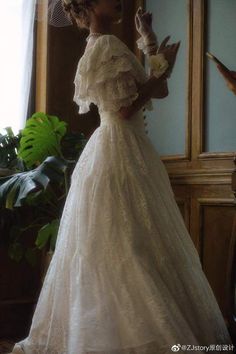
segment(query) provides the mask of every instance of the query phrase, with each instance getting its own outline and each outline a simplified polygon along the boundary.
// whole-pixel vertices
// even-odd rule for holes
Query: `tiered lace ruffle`
[[[100,112],[105,111],[110,111],[117,112],[121,107],[130,105],[138,96],[138,85],[144,83],[149,79],[143,67],[136,57],[123,42],[113,35],[103,35],[96,40],[93,47],[88,48],[79,61],[74,81],[75,87],[75,91],[73,100],[79,105],[79,109],[78,113],[86,113],[89,111],[91,102],[97,105]],[[153,109],[151,99],[144,106],[149,110]]]

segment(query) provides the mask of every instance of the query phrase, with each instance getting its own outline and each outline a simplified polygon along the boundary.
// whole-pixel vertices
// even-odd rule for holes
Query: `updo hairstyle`
[[[81,28],[89,29],[90,25],[89,10],[91,7],[92,3],[97,2],[97,0],[62,0],[62,4],[64,12],[69,16],[73,23],[75,21],[78,27]]]

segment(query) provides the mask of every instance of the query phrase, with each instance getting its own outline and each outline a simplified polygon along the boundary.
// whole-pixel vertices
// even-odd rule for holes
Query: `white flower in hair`
[[[165,58],[164,54],[160,53],[155,54],[157,55],[150,55],[148,58],[149,65],[150,67],[153,71],[153,75],[157,77],[158,78],[164,73],[169,66],[169,64],[167,60]]]

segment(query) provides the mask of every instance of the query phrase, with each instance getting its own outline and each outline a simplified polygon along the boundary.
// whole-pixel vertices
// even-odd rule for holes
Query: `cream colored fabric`
[[[137,85],[145,83],[148,79],[146,72],[136,57],[123,42],[113,35],[102,35],[96,39],[95,44],[86,50],[78,65],[74,81],[75,87],[74,100],[79,106],[79,113],[88,113],[90,104],[93,103],[97,105],[100,113],[103,111],[118,111],[123,106],[129,106],[138,96]],[[151,100],[145,106],[149,111],[153,109]]]
[[[231,342],[224,320],[212,290],[202,269],[198,253],[187,230],[174,196],[166,169],[144,129],[142,109],[128,121],[121,120],[117,111],[121,103],[134,99],[134,72],[140,80],[145,80],[146,74],[123,44],[115,36],[105,36],[96,40],[96,45],[87,51],[77,69],[82,78],[77,83],[76,99],[82,102],[82,110],[86,110],[91,99],[99,103],[101,122],[89,139],[73,171],[70,188],[63,211],[57,238],[56,248],[44,280],[28,336],[18,343],[23,348],[20,352],[16,346],[12,353],[43,354],[171,354],[180,345],[197,346],[190,353],[205,353],[204,345],[230,344]],[[127,78],[131,85],[121,82],[121,91],[113,91],[109,94],[106,90],[99,92],[108,78],[115,89],[118,85],[117,81]],[[114,56],[109,56],[111,47]],[[220,353],[217,349],[210,353]],[[127,76],[123,75],[125,67]],[[125,86],[129,92],[126,96]]]

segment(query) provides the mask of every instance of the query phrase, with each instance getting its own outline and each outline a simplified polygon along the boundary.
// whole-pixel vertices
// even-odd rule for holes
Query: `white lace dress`
[[[79,62],[75,78],[75,100],[78,104],[80,113],[88,112],[91,101],[98,106],[102,123],[92,134],[77,163],[72,175],[71,185],[62,216],[55,251],[47,272],[36,307],[28,337],[15,344],[12,353],[39,354],[152,354],[171,353],[179,348],[173,345],[202,345],[232,344],[222,315],[212,290],[202,269],[198,253],[192,241],[175,200],[166,169],[145,131],[142,109],[128,121],[120,119],[118,111],[120,107],[130,105],[137,96],[137,87],[148,79],[146,72],[135,56],[122,41],[113,35],[100,35],[92,47],[87,48]],[[204,349],[199,348],[191,352],[206,353]],[[152,110],[152,104],[150,100],[145,107]]]

